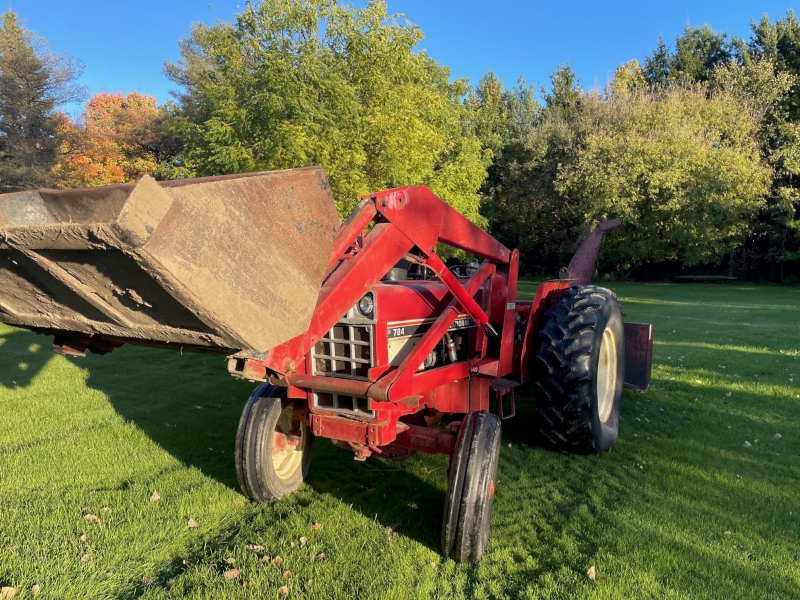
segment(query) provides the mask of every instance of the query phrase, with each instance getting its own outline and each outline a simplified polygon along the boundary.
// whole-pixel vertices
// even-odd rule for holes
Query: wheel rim
[[[598,359],[596,388],[599,418],[601,422],[605,423],[611,415],[614,404],[614,398],[617,386],[617,353],[616,340],[610,328],[606,327],[603,333]]]
[[[308,441],[307,429],[305,423],[299,423],[298,429],[293,432],[294,427],[293,416],[293,407],[291,404],[283,408],[273,433],[271,449],[271,456],[273,468],[277,477],[283,480],[291,479],[298,469],[302,468],[303,455]]]

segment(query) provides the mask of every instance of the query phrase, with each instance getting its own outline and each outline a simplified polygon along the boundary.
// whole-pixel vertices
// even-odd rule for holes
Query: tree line
[[[362,9],[342,5],[336,0],[260,0],[247,4],[231,23],[195,24],[180,45],[180,59],[165,64],[164,74],[179,87],[173,100],[159,106],[153,97],[139,93],[97,93],[89,98],[80,117],[73,120],[60,109],[87,95],[76,82],[83,65],[67,55],[57,55],[11,11],[3,13],[0,28],[0,192],[43,187],[82,187],[134,181],[146,174],[166,179],[318,165],[326,168],[340,212],[345,216],[363,193],[396,186],[424,184],[508,246],[520,248],[523,273],[553,275],[568,262],[573,241],[589,216],[623,217],[624,225],[606,239],[600,271],[612,277],[659,278],[681,274],[731,274],[745,279],[796,282],[800,267],[800,197],[794,183],[800,167],[800,22],[792,11],[772,22],[767,16],[752,24],[749,40],[730,37],[707,26],[686,28],[671,44],[661,39],[644,59],[619,66],[605,89],[584,91],[569,64],[555,68],[547,88],[528,85],[523,79],[508,88],[490,71],[473,87],[465,80],[451,80],[449,69],[417,48],[423,33],[401,15],[389,15],[385,1],[375,0]]]

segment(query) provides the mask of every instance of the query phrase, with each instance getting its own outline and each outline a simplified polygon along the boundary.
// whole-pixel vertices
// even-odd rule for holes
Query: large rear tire
[[[258,386],[251,395],[242,413],[237,432],[235,459],[238,480],[243,493],[252,500],[258,502],[276,501],[285,495],[293,493],[305,479],[311,462],[314,436],[304,422],[293,420],[293,403],[285,398],[285,389],[265,383]]]
[[[499,417],[487,412],[472,412],[467,414],[460,428],[450,466],[447,497],[445,505],[441,541],[443,554],[459,563],[478,563],[488,545],[491,513],[494,497],[501,441],[501,423]]]
[[[540,335],[542,341],[535,363],[538,433],[542,444],[560,452],[581,454],[600,453],[609,449],[618,437],[620,408],[624,382],[624,329],[620,307],[614,292],[597,286],[582,286],[568,289],[551,310],[547,311],[544,325]]]

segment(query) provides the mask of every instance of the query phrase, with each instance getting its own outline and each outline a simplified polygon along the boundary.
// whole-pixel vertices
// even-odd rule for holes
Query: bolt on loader
[[[243,493],[255,502],[272,502],[295,491],[307,475],[316,439],[327,438],[362,462],[371,456],[403,461],[416,452],[449,455],[448,485],[441,534],[442,553],[458,562],[477,563],[487,548],[501,442],[501,422],[516,415],[515,394],[526,383],[535,390],[536,422],[529,424],[532,437],[551,449],[566,453],[603,453],[617,440],[623,387],[645,391],[649,383],[653,336],[652,324],[626,323],[614,292],[590,284],[604,234],[621,223],[598,218],[594,231],[584,230],[572,260],[559,279],[541,282],[532,301],[517,299],[519,252],[501,244],[423,186],[406,186],[366,195],[345,222],[340,223],[323,169],[307,168],[162,182],[146,177],[136,184],[69,190],[40,190],[0,195],[0,321],[54,337],[54,351],[70,356],[109,352],[125,343],[210,353],[227,357],[229,374],[258,384],[244,406],[235,442],[236,472]],[[478,258],[473,264],[448,267],[439,254],[446,245]]]

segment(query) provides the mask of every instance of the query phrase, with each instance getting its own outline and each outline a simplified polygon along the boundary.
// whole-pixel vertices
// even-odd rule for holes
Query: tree
[[[611,93],[619,95],[634,93],[638,91],[644,91],[647,86],[647,77],[645,71],[639,64],[637,60],[633,59],[620,66],[615,70],[614,77],[610,85],[610,89]]]
[[[159,175],[166,167],[166,163],[180,151],[179,140],[165,132],[165,122],[168,118],[167,108],[158,109],[155,97],[133,92],[127,94],[102,92],[93,96],[85,106],[80,123],[76,123],[63,115],[57,131],[61,139],[61,155],[51,174],[55,184],[60,187],[83,187],[124,183],[139,180],[144,174]]]
[[[575,146],[586,132],[575,128],[575,115],[579,114],[583,96],[577,78],[569,66],[557,68],[550,76],[550,88],[541,90],[545,103],[543,107],[533,106],[529,89],[520,89],[508,99],[511,103],[529,107],[521,113],[531,116],[519,120],[502,152],[500,159],[491,167],[492,185],[486,192],[483,211],[490,220],[490,231],[503,243],[520,249],[522,270],[526,273],[556,273],[568,260],[575,229],[584,217],[577,203],[565,198],[555,190],[554,185],[560,169],[572,159]]]
[[[260,0],[246,6],[235,22],[193,26],[190,36],[181,43],[181,61],[165,65],[166,75],[184,88],[178,95],[181,107],[175,129],[185,141],[180,174],[203,175],[323,164],[342,213],[348,212],[360,195],[379,189],[408,184],[424,184],[475,222],[485,223],[479,212],[479,190],[492,154],[483,148],[472,127],[473,111],[462,101],[469,88],[464,80],[449,82],[449,70],[415,48],[423,36],[418,27],[397,16],[388,16],[384,0],[370,1],[364,9],[342,6],[335,0]]]
[[[56,109],[81,97],[84,89],[74,83],[82,68],[78,62],[65,55],[58,55],[51,52],[46,41],[35,33],[23,27],[15,13],[9,11],[0,16],[0,39],[0,193],[38,187],[46,182],[47,175],[56,158],[58,143],[56,132],[60,119]]]
[[[657,46],[652,55],[646,56],[643,68],[645,77],[649,86],[655,88],[662,87],[668,83],[670,75],[672,62],[672,55],[668,47],[664,41],[663,37],[660,37]]]
[[[580,120],[591,124],[569,163],[559,170],[555,189],[572,202],[583,200],[581,208],[585,216],[598,213],[611,217],[622,216],[625,224],[619,233],[609,238],[604,247],[604,256],[616,270],[627,271],[652,262],[675,261],[686,266],[719,262],[740,244],[756,217],[771,184],[771,170],[761,161],[758,134],[759,121],[732,96],[722,92],[711,94],[705,88],[672,86],[656,93],[603,97],[592,95],[582,100]]]
[[[716,66],[726,64],[733,58],[733,46],[726,41],[727,35],[714,32],[710,26],[706,25],[693,28],[686,24],[683,34],[676,38],[676,49],[672,58],[670,71],[672,78],[687,82],[705,81],[709,80]]]
[[[690,84],[696,82],[705,82],[711,79],[715,67],[731,62],[739,53],[744,43],[736,38],[727,41],[727,34],[715,32],[710,26],[692,27],[687,24],[682,34],[676,37],[674,54],[661,37],[652,54],[645,57],[642,73],[649,86],[653,89],[664,87],[672,83]]]

